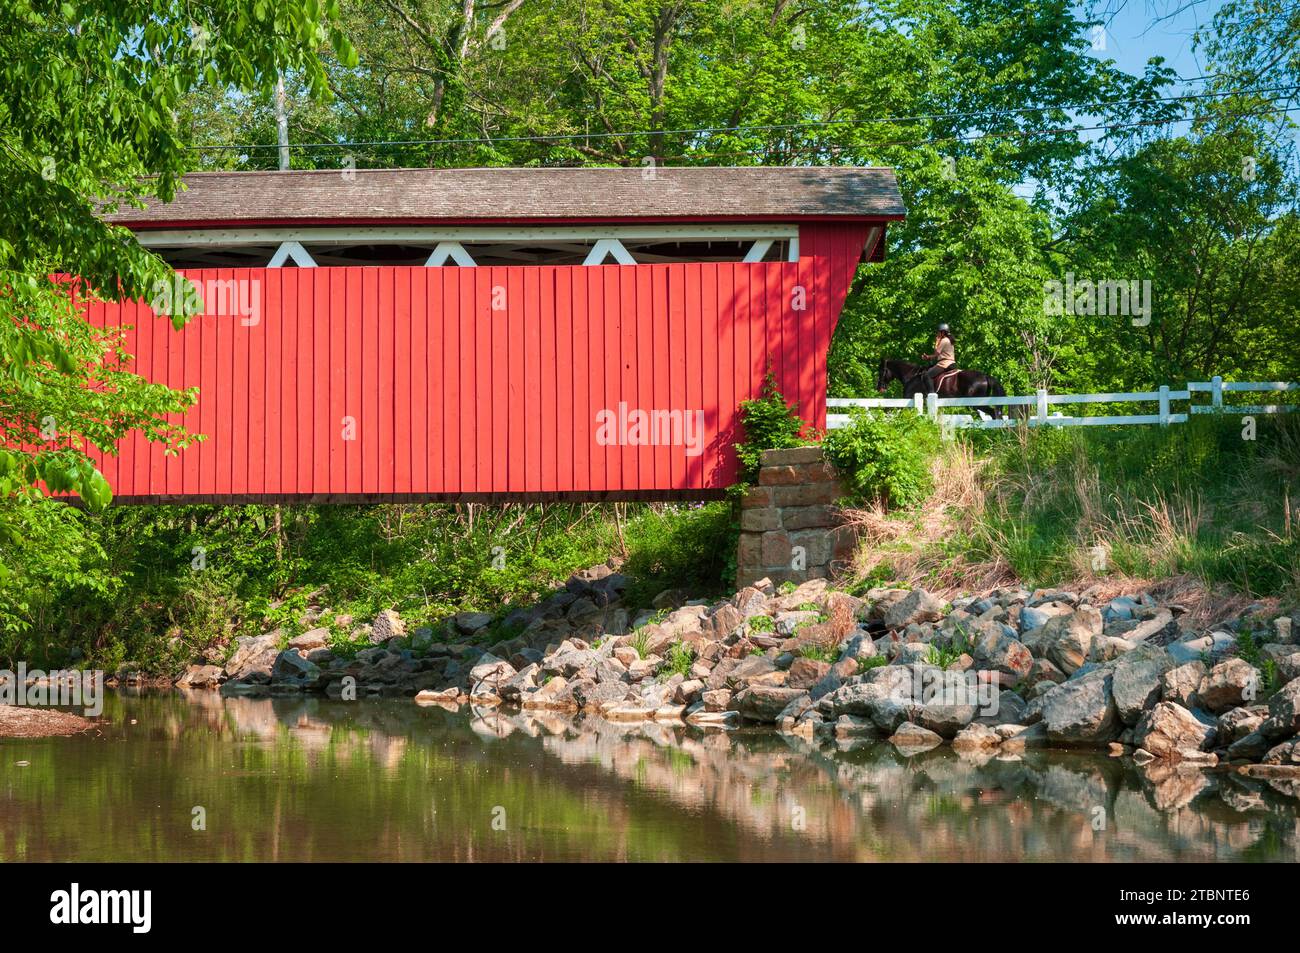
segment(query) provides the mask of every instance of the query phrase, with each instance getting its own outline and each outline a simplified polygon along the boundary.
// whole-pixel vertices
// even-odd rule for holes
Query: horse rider
[[[941,322],[937,327],[933,353],[923,355],[923,360],[930,360],[935,363],[923,372],[930,392],[938,392],[937,382],[940,376],[955,365],[955,356],[953,338],[948,325]]]

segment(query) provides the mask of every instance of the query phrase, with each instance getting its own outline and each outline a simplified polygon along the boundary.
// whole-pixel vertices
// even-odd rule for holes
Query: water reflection
[[[765,732],[705,733],[680,726],[615,724],[554,714],[421,708],[403,700],[355,703],[299,698],[225,698],[206,693],[193,696],[114,696],[99,734],[74,738],[0,741],[0,860],[770,860],[1296,860],[1300,836],[1294,784],[1078,755],[1031,752],[1020,758],[957,754],[944,747],[909,759],[880,743],[814,744]],[[196,807],[206,814],[206,830],[195,830]]]

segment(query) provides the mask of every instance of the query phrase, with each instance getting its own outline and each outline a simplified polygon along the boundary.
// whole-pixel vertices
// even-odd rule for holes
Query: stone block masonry
[[[837,502],[846,494],[834,468],[824,457],[820,447],[807,447],[765,451],[761,456],[757,484],[749,489],[741,501],[741,531],[737,556],[737,589],[766,577],[777,584],[829,577],[835,568],[851,558],[856,539],[852,528],[844,523]]]

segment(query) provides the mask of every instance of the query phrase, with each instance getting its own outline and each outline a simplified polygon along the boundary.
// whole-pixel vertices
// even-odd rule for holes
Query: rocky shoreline
[[[917,753],[940,745],[1012,755],[1030,748],[1093,748],[1145,762],[1258,765],[1263,773],[1300,771],[1300,618],[1288,614],[1265,620],[1249,612],[1204,631],[1183,628],[1184,610],[1141,594],[1105,600],[1094,591],[1004,589],[948,603],[923,589],[874,589],[859,597],[833,589],[824,579],[777,587],[763,579],[727,599],[708,603],[671,590],[656,597],[653,609],[632,616],[622,603],[628,580],[614,568],[601,566],[577,574],[542,603],[496,620],[484,613],[463,613],[447,620],[441,637],[427,626],[409,633],[391,610],[356,630],[373,645],[345,658],[330,649],[330,629],[318,627],[286,641],[280,631],[240,639],[226,665],[192,665],[176,683],[181,689],[218,688],[225,694],[257,695],[317,692],[333,698],[412,697],[421,704],[519,707],[524,710],[597,713],[610,722],[661,721],[725,730],[755,724],[809,739],[871,737]]]

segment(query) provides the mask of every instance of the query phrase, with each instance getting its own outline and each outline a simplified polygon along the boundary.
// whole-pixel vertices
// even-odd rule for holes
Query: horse
[[[914,395],[935,392],[941,397],[1006,397],[1006,392],[997,378],[979,371],[950,369],[939,376],[937,392],[931,387],[929,379],[924,375],[925,367],[896,359],[882,358],[877,373],[877,392],[884,392],[891,381],[898,380],[902,385],[904,398],[911,399]],[[1003,416],[1002,407],[992,406],[987,408],[993,418],[999,419]]]

